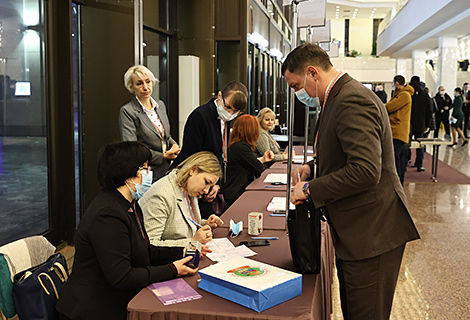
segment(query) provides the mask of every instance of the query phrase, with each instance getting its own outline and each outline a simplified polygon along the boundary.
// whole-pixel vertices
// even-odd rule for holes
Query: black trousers
[[[346,261],[336,258],[337,271],[340,287],[341,306],[343,314],[344,320],[388,320],[390,316],[394,294],[404,251],[405,245],[399,247],[375,257],[363,260],[355,261]]]
[[[434,138],[437,138],[438,136],[440,126],[441,122],[444,124],[445,132],[448,135],[450,135],[449,118],[449,111],[444,111],[446,112],[440,113],[438,110],[435,114],[436,122],[436,129],[434,132]]]

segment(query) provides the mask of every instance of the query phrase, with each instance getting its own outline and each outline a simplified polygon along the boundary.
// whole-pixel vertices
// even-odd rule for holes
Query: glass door
[[[2,209],[0,213],[0,245],[28,236],[45,233],[50,227],[49,211],[48,164],[48,137],[45,95],[44,48],[44,1],[0,0],[1,17],[0,22],[0,182],[0,193],[2,201]]]

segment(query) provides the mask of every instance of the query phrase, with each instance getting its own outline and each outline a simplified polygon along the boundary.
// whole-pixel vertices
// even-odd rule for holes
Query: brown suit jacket
[[[352,78],[348,74],[344,74],[331,89],[326,105],[322,111],[318,125],[317,152],[317,177],[309,183],[309,190],[316,208],[324,206],[328,213],[328,221],[332,231],[337,256],[344,260],[359,260],[372,258],[420,237],[410,216],[405,195],[396,172],[390,124],[388,114],[384,105],[374,93]],[[314,163],[309,163],[312,169]]]

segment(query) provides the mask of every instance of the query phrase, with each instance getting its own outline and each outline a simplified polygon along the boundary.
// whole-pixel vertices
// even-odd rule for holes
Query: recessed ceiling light
[[[336,8],[340,8],[340,6],[336,6]]]
[[[355,11],[358,11],[358,8],[355,8]]]

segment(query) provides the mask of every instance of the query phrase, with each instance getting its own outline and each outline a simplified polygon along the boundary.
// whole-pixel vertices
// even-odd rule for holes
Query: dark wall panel
[[[83,143],[84,203],[85,209],[100,190],[96,175],[96,164],[97,154],[100,148],[108,143],[120,140],[118,119],[120,107],[132,99],[132,95],[124,88],[123,76],[128,67],[133,66],[134,56],[134,24],[132,10],[112,10],[112,9],[83,6],[82,13],[82,28],[81,32],[82,46],[82,109]]]

